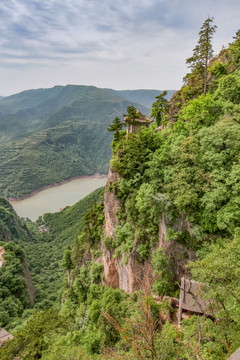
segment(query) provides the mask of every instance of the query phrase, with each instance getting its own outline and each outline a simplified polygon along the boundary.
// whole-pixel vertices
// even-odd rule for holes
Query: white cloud
[[[198,31],[207,15],[214,16],[218,29],[214,38],[214,46],[218,52],[222,45],[228,43],[238,28],[240,4],[238,0],[219,1],[209,0],[142,0],[72,0],[65,1],[59,0],[9,0],[0,2],[0,13],[1,17],[0,30],[0,74],[2,79],[0,87],[0,95],[16,92],[27,87],[51,86],[58,82],[64,84],[72,82],[80,84],[85,83],[104,87],[125,88],[176,88],[181,86],[181,80],[186,71],[185,59],[190,56],[193,48],[198,38]]]

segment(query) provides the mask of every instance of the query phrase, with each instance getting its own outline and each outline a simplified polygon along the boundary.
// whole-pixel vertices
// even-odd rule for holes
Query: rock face
[[[114,251],[106,250],[102,243],[101,249],[104,255],[101,260],[104,266],[104,279],[106,283],[110,286],[114,288],[119,288],[129,293],[139,288],[139,278],[141,279],[146,271],[145,266],[141,265],[136,262],[136,251],[137,250],[133,249],[132,254],[129,256],[127,264],[124,262],[124,258],[122,257],[115,259],[114,256]],[[120,178],[118,174],[110,168],[107,182],[105,192],[104,200],[105,222],[105,237],[110,237],[115,238],[115,227],[119,224],[117,216],[117,213],[120,209],[120,202],[115,195],[112,185],[117,182]]]
[[[109,171],[108,178],[106,185],[106,188],[104,197],[104,201],[105,221],[106,221],[105,228],[105,237],[106,237],[110,236],[115,237],[115,226],[118,225],[117,212],[119,211],[120,207],[120,203],[118,199],[116,197],[114,192],[111,188],[113,184],[117,182],[119,180],[119,176],[117,172],[113,171],[110,167]]]
[[[119,288],[129,293],[140,288],[139,279],[143,279],[150,265],[150,261],[146,261],[143,265],[136,261],[137,255],[135,247],[133,249],[128,259],[127,264],[124,260],[123,256],[115,259],[114,254],[114,250],[107,250],[103,244],[101,244],[101,248],[103,255],[100,261],[104,264],[104,282],[114,288]],[[184,246],[171,239],[166,242],[167,224],[166,216],[162,216],[159,226],[159,240],[158,247],[163,248],[169,259],[169,263],[176,278],[179,282],[182,276],[188,277],[188,276],[185,266],[188,260],[194,258],[194,252],[190,251]],[[117,213],[120,209],[120,202],[115,195],[113,188],[113,184],[119,180],[119,175],[110,168],[104,197],[105,225],[105,237],[110,237],[115,238],[115,227],[119,224],[117,216]],[[174,231],[187,231],[191,234],[191,225],[182,218],[174,223]]]
[[[102,261],[104,266],[104,278],[106,283],[110,286],[114,288],[121,288],[120,286],[119,279],[119,275],[114,257],[114,253],[109,251],[110,250],[106,250],[103,257]]]
[[[108,178],[106,185],[104,197],[105,226],[105,237],[110,237],[115,238],[115,228],[118,224],[117,213],[120,208],[120,202],[116,197],[114,192],[111,188],[113,184],[119,180],[119,176],[117,172],[113,171],[110,167],[109,171]],[[119,275],[116,267],[116,263],[114,257],[113,258],[114,253],[112,251],[106,250],[102,243],[102,250],[104,254],[103,259],[102,257],[102,262],[104,266],[104,276],[106,283],[110,286],[114,288],[119,288]]]
[[[5,252],[4,248],[0,246],[0,268],[5,262],[5,261],[3,257],[3,256]]]
[[[130,293],[136,290],[140,287],[139,279],[143,279],[147,271],[149,264],[147,263],[143,265],[136,262],[136,258],[133,253],[129,256],[128,261],[125,265],[123,256],[114,260],[114,252],[108,250],[104,252],[102,260],[104,267],[104,279],[106,284],[114,288],[120,288],[126,292]]]
[[[117,270],[119,275],[119,288],[125,291],[130,293],[140,288],[140,280],[143,279],[147,272],[147,264],[142,265],[136,262],[136,258],[133,253],[129,256],[127,264],[124,264],[123,259],[123,258],[118,259],[116,266],[117,266]]]
[[[167,219],[163,214],[161,221],[159,225],[159,247],[163,248],[164,252],[168,255],[168,259],[171,269],[179,283],[181,281],[181,277],[189,278],[190,274],[186,268],[187,261],[197,259],[194,251],[188,249],[185,245],[179,244],[176,240],[172,239],[166,241],[167,225]],[[175,232],[179,231],[182,232],[187,231],[192,236],[191,224],[182,217],[175,222],[173,228]]]

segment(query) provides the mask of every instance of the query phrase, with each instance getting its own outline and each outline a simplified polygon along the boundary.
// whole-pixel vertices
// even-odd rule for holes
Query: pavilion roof
[[[129,119],[128,115],[124,116],[124,121],[129,122],[146,123],[151,123],[155,120],[153,120],[145,115],[144,115],[138,110],[136,110],[136,114],[137,113],[139,117],[134,119]]]

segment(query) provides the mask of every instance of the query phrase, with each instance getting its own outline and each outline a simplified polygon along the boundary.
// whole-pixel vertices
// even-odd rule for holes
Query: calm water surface
[[[48,212],[55,212],[59,211],[63,207],[72,205],[79,200],[83,198],[96,189],[100,187],[105,185],[107,178],[82,178],[78,179],[72,180],[67,183],[54,187],[43,190],[36,194],[26,199],[17,201],[11,201],[12,206],[20,217],[28,218],[32,220],[35,220],[41,215]]]

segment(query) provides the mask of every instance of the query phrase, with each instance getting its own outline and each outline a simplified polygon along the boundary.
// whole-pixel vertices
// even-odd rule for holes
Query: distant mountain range
[[[140,104],[150,109],[152,109],[151,108],[156,96],[157,96],[164,91],[162,90],[150,90],[146,89],[134,90],[118,90],[118,91],[110,89],[105,89],[108,91],[116,93],[123,98],[131,102]],[[169,100],[177,90],[167,90],[167,94],[166,98]]]
[[[48,89],[29,90],[4,98],[0,100],[0,195],[8,197],[18,197],[29,193],[43,186],[55,183],[68,178],[81,175],[91,175],[95,173],[107,173],[109,161],[111,155],[110,144],[113,136],[107,131],[107,127],[116,116],[122,117],[129,105],[133,105],[145,114],[150,114],[150,105],[161,91],[155,90],[135,90],[117,91],[109,89],[102,89],[91,86],[80,86],[69,85],[65,86],[58,86]]]

